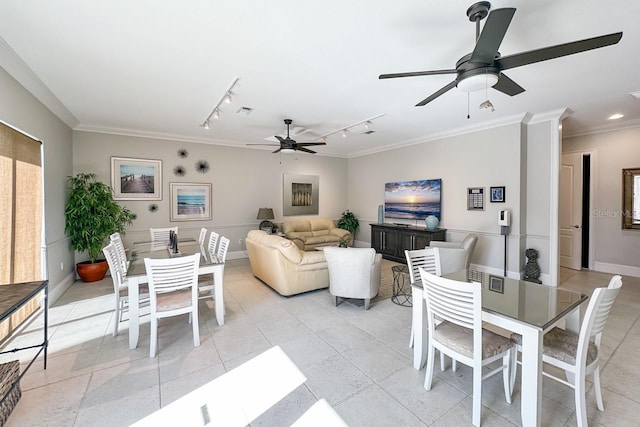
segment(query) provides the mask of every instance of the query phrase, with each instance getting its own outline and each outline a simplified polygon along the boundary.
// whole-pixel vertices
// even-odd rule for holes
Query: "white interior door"
[[[559,231],[560,237],[559,241],[560,247],[560,266],[577,270],[581,270],[582,227],[582,153],[562,154],[562,161],[560,177],[560,212]]]

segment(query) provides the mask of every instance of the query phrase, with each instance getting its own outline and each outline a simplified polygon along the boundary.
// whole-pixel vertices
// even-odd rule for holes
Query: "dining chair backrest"
[[[229,245],[231,240],[223,236],[220,239],[220,243],[218,249],[216,257],[218,261],[218,262],[223,263],[225,262]]]
[[[439,248],[424,248],[426,249],[412,250],[405,250],[405,255],[407,262],[411,283],[419,282],[420,280],[419,268],[421,267],[428,272],[439,276],[441,275],[441,271],[439,255]]]
[[[169,241],[170,232],[178,233],[178,226],[173,227],[163,228],[150,228],[151,241],[154,242],[168,243]]]
[[[213,231],[211,231],[207,247],[209,254],[214,255],[216,254],[216,248],[219,237],[219,234]]]
[[[589,301],[582,324],[580,332],[576,357],[576,365],[582,365],[586,364],[588,345],[593,336],[594,343],[599,347],[604,329],[613,304],[621,288],[622,284],[621,276],[617,275],[612,277],[607,288],[596,288],[593,293]]]
[[[102,249],[109,267],[113,283],[114,291],[117,296],[121,289],[126,288],[125,280],[125,276],[122,271],[121,263],[118,257],[116,248],[114,244],[110,243]]]
[[[207,232],[207,229],[203,227],[200,231],[198,241],[200,245],[204,246],[205,244]]]
[[[126,277],[128,266],[125,249],[122,240],[121,235],[117,232],[110,235],[110,241],[113,245],[115,249],[117,256],[121,266],[121,270],[123,277]]]

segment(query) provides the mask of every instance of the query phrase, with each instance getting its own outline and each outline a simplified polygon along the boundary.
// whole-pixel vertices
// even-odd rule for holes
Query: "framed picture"
[[[115,157],[111,157],[111,186],[114,191],[114,200],[162,200],[162,164],[161,160],[155,160]]]
[[[504,278],[490,275],[489,278],[489,284],[488,289],[491,291],[499,293],[504,293]]]
[[[471,187],[467,189],[467,210],[484,210],[484,187]]]
[[[211,199],[212,185],[209,183],[170,183],[171,210],[170,221],[208,220],[212,220],[211,209]]]
[[[283,174],[283,216],[319,214],[319,177],[309,175]]]
[[[496,187],[490,187],[490,202],[495,203],[504,203],[505,201],[505,187],[503,186],[500,186]]]

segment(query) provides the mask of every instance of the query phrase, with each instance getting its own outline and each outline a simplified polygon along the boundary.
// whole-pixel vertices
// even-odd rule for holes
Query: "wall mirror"
[[[623,169],[623,186],[622,229],[636,229],[640,230],[640,168],[632,168],[628,169]]]

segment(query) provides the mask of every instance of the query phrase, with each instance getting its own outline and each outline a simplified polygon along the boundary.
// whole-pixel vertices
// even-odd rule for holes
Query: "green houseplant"
[[[349,210],[344,210],[342,214],[338,221],[337,226],[342,229],[349,231],[355,238],[355,234],[359,227],[359,222],[355,215]]]
[[[116,203],[113,199],[113,191],[110,186],[96,180],[95,173],[80,173],[75,176],[68,176],[67,181],[69,192],[69,198],[65,208],[65,233],[69,236],[71,248],[79,252],[87,252],[89,260],[77,264],[78,274],[83,281],[94,281],[103,279],[108,267],[106,261],[99,260],[102,248],[110,234],[115,232],[124,233],[126,225],[131,225],[136,216],[134,213]],[[85,274],[89,270],[89,275]]]

